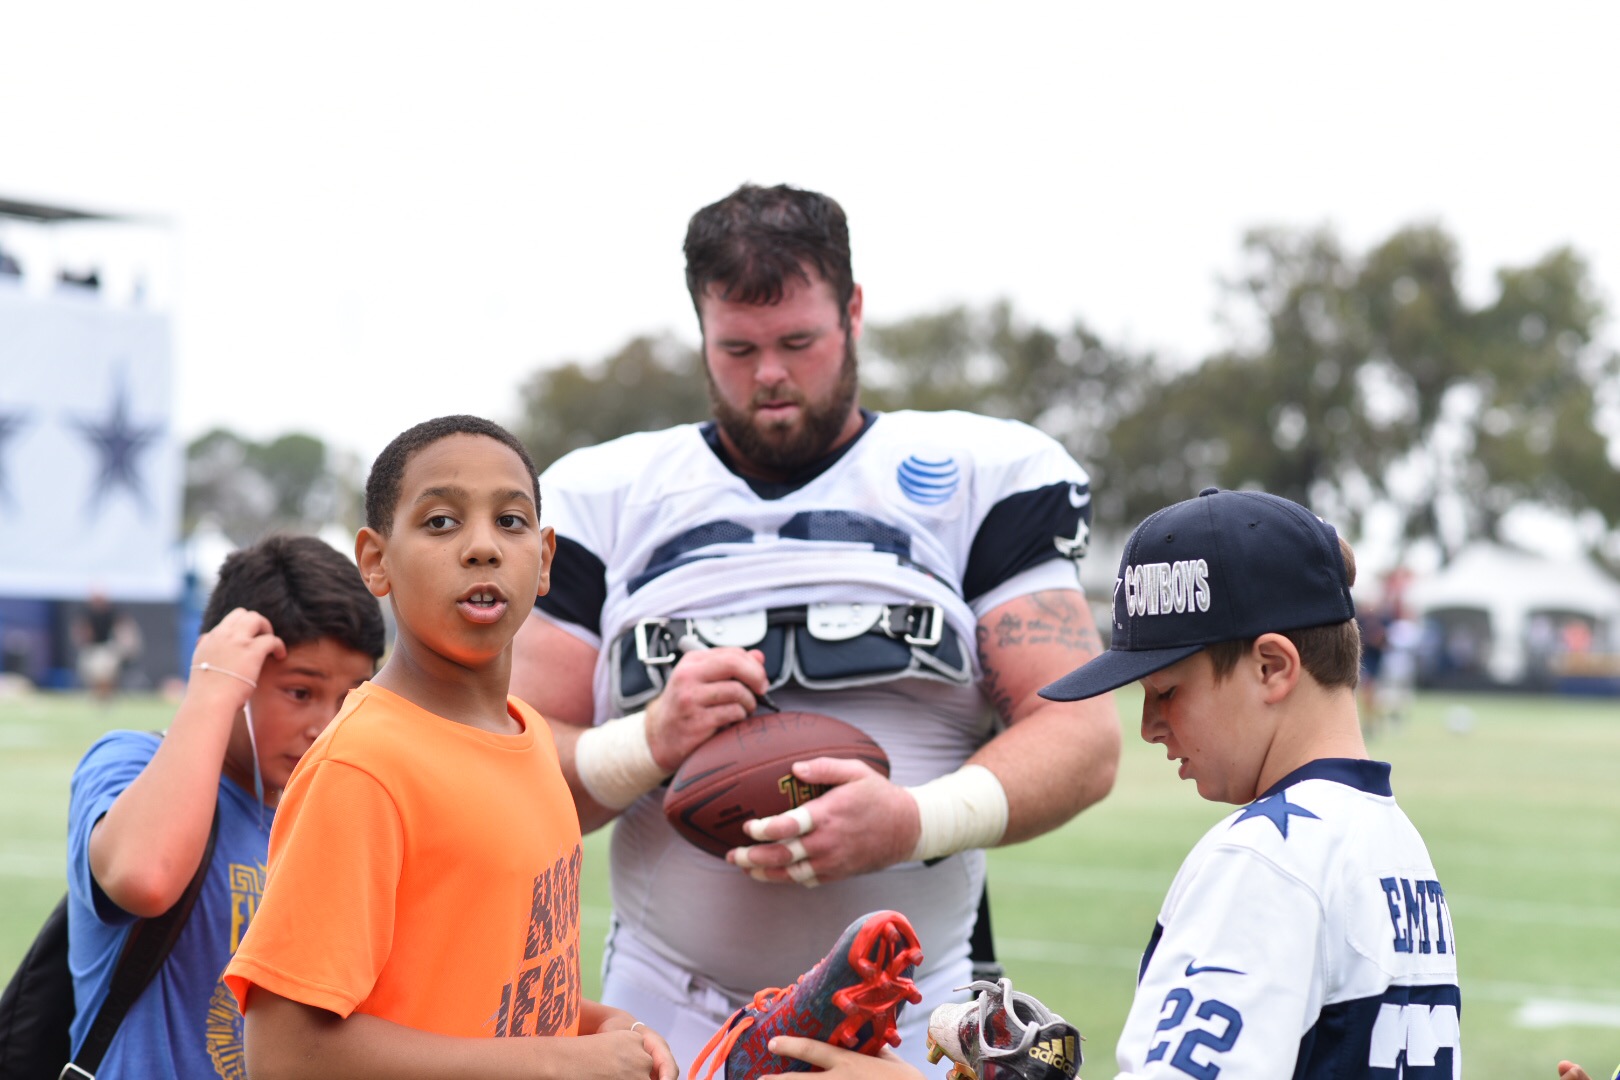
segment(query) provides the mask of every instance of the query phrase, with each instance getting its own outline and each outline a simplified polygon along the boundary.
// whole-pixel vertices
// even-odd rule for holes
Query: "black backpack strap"
[[[132,928],[115,968],[108,993],[77,1055],[62,1071],[61,1077],[93,1077],[124,1017],[167,959],[186,923],[198,897],[211,862],[219,827],[219,808],[217,800],[212,825],[201,861],[184,893],[170,909],[161,915],[136,922]]]
[[[46,919],[8,985],[0,996],[0,1077],[9,1080],[33,1080],[50,1075],[70,1054],[69,1024],[74,1012],[73,986],[68,963],[67,909],[70,900],[65,893]]]

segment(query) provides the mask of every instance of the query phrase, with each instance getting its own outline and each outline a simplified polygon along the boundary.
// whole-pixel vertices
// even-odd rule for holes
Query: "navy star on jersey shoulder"
[[[1277,829],[1280,836],[1286,841],[1289,834],[1288,820],[1290,816],[1297,816],[1316,819],[1317,815],[1301,806],[1288,802],[1285,791],[1280,791],[1255,801],[1241,811],[1233,823],[1234,826],[1252,818],[1262,818],[1271,822]]]

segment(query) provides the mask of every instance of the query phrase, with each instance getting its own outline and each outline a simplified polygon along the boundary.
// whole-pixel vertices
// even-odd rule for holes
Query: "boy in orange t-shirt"
[[[508,694],[512,638],[547,585],[555,537],[539,524],[540,499],[534,465],[521,443],[498,425],[466,415],[421,423],[397,437],[375,461],[366,489],[367,525],[357,537],[357,563],[372,594],[389,597],[399,630],[393,652],[378,675],[355,692],[291,777],[272,831],[268,883],[259,911],[224,976],[245,1016],[245,1057],[251,1075],[327,1077],[561,1076],[624,1080],[675,1080],[677,1069],[665,1040],[628,1014],[581,998],[579,964],[580,828],[547,726],[535,711]]]

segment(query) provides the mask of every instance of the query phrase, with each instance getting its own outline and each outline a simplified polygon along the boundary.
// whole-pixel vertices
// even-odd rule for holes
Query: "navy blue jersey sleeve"
[[[547,594],[538,598],[537,607],[551,617],[578,625],[600,634],[601,616],[606,597],[606,571],[603,561],[581,544],[565,536],[559,535],[550,575],[550,588]]]
[[[1063,481],[1007,496],[989,509],[972,542],[963,579],[963,597],[971,602],[1025,570],[1050,560],[1062,558],[1077,560],[1084,555],[1089,538],[1091,514],[1089,485],[1081,482]]]

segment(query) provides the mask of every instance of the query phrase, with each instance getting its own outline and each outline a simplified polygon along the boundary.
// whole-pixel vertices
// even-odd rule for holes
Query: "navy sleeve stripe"
[[[551,571],[549,592],[537,600],[537,607],[549,616],[581,626],[600,634],[601,616],[606,597],[605,566],[601,559],[577,542],[559,534]]]
[[[1008,496],[992,507],[981,524],[971,546],[963,582],[963,595],[970,602],[1033,566],[1065,556],[1057,541],[1071,541],[1082,535],[1082,522],[1089,530],[1090,516],[1089,485],[1065,481]]]

